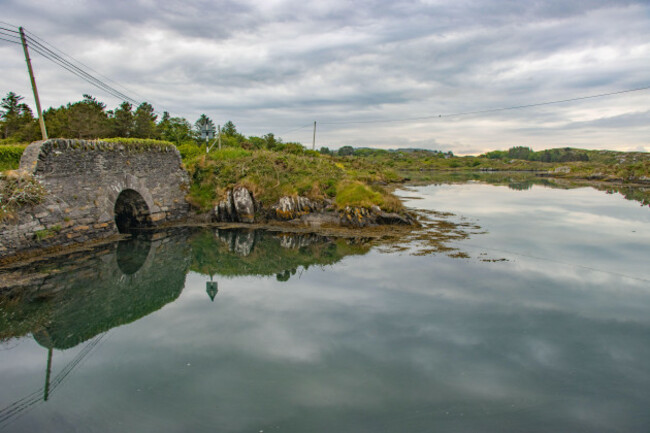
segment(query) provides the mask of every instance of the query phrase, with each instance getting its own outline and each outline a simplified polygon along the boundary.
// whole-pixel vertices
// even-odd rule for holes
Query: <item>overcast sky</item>
[[[311,146],[312,122],[318,121],[317,146],[423,147],[465,154],[525,145],[540,149],[563,146],[650,151],[650,90],[538,107],[470,115],[444,116],[457,113],[561,100],[650,86],[650,1],[567,0],[345,1],[266,0],[262,1],[160,1],[0,0],[0,20],[26,29],[129,90],[124,92],[138,100],[148,100],[160,112],[165,110],[194,122],[202,112],[219,124],[231,119],[244,135],[261,135],[268,132]],[[78,100],[87,92],[115,108],[120,102],[35,53],[33,61],[42,103],[46,108]],[[34,105],[21,46],[0,41],[1,94],[14,91]]]

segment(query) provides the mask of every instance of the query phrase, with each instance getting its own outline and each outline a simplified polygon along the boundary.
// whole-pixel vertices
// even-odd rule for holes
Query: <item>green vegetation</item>
[[[36,239],[40,241],[54,236],[60,232],[62,227],[59,225],[55,225],[53,226],[45,229],[39,230],[34,233]]]
[[[524,146],[516,146],[504,151],[496,150],[483,155],[458,157],[451,152],[421,149],[405,149],[389,150],[344,146],[335,151],[322,146],[319,152],[308,150],[298,142],[284,142],[271,132],[261,136],[244,136],[231,121],[225,122],[220,134],[221,150],[216,145],[217,137],[208,143],[200,137],[202,132],[214,133],[214,122],[204,114],[193,124],[187,120],[164,113],[159,123],[151,105],[144,103],[136,108],[125,102],[112,111],[90,95],[84,95],[84,100],[48,110],[44,114],[51,137],[96,139],[122,143],[135,149],[176,145],[192,179],[188,199],[199,211],[207,211],[224,198],[228,189],[238,185],[246,186],[264,205],[272,205],[279,197],[300,195],[319,200],[331,198],[338,207],[379,205],[383,210],[401,210],[401,203],[387,190],[387,185],[414,177],[434,179],[436,172],[503,171],[537,171],[550,173],[555,177],[636,183],[650,183],[650,156],[642,152],[631,153],[561,148],[536,151]],[[11,92],[0,102],[0,170],[16,169],[25,143],[38,138],[38,124],[28,107],[22,103],[22,97]]]
[[[0,171],[13,170],[18,169],[21,157],[24,150],[27,144],[16,144],[14,145],[0,145]]]
[[[307,234],[268,234],[260,231],[220,230],[216,238],[214,233],[205,231],[197,232],[190,240],[192,255],[190,270],[205,275],[218,275],[229,277],[250,275],[267,276],[275,275],[279,280],[285,280],[300,267],[307,269],[311,266],[331,265],[350,255],[361,255],[366,253],[372,248],[370,244],[342,238],[333,239]],[[245,254],[237,253],[233,250],[232,243],[244,244],[250,241],[250,250]],[[283,244],[284,239],[289,243],[293,240],[302,246],[291,248]],[[302,245],[299,240],[305,241]]]
[[[24,176],[10,172],[6,174],[0,174],[0,221],[10,217],[15,210],[24,205],[32,205],[40,203],[44,197],[45,192],[41,185],[30,176]]]

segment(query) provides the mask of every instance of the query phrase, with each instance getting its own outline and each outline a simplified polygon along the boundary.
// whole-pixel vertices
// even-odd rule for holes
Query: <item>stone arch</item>
[[[114,213],[115,223],[120,233],[127,233],[133,229],[138,228],[151,226],[151,211],[142,195],[134,189],[125,189],[120,192],[115,201],[114,208]]]

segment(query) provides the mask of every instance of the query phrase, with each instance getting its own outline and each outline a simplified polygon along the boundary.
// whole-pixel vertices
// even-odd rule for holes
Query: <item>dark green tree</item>
[[[177,117],[166,117],[163,113],[163,120],[159,123],[158,128],[162,139],[173,142],[176,144],[180,144],[187,141],[193,140],[195,136],[193,133],[192,126],[185,118]]]
[[[222,133],[227,136],[231,137],[235,137],[238,133],[237,129],[232,121],[227,121],[222,128]]]
[[[139,138],[158,138],[158,131],[156,123],[157,116],[154,112],[153,106],[146,102],[144,102],[137,107],[134,116],[134,129],[133,136]]]
[[[114,112],[112,118],[112,135],[119,137],[130,137],[133,135],[135,127],[135,121],[134,114],[132,111],[133,105],[127,102],[123,102]]]
[[[337,153],[339,157],[340,156],[344,156],[353,155],[354,153],[354,148],[351,146],[344,146],[340,148],[339,148]]]
[[[0,138],[13,138],[17,141],[31,141],[38,138],[37,122],[32,113],[31,109],[25,104],[20,102],[25,98],[18,95],[13,92],[9,92],[5,98],[0,102]]]

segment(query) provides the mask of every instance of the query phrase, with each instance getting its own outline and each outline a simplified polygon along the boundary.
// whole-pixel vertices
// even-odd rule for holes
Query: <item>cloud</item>
[[[537,3],[474,1],[453,4],[437,1],[378,1],[310,3],[277,0],[270,2],[244,1],[155,2],[149,1],[88,2],[70,1],[62,3],[4,1],[5,21],[24,26],[71,55],[152,102],[159,109],[192,119],[205,112],[220,123],[231,118],[246,134],[287,131],[316,120],[320,123],[347,121],[393,121],[390,125],[377,128],[372,122],[329,128],[323,142],[333,147],[361,142],[388,148],[396,141],[466,153],[529,143],[540,149],[572,142],[600,146],[632,148],[648,146],[647,93],[617,97],[618,112],[596,115],[611,103],[611,98],[590,100],[589,110],[583,103],[423,122],[393,122],[399,119],[489,109],[586,96],[648,85],[646,71],[650,53],[650,5],[641,1],[589,1],[578,4],[555,1]],[[43,59],[38,59],[38,77],[45,105],[61,105],[90,92],[106,100],[110,107],[119,103]],[[7,61],[6,76],[10,78],[0,90],[30,95],[19,50],[0,45],[0,52]],[[593,128],[588,138],[563,138],[562,132],[587,127]],[[304,130],[284,138],[309,142]],[[611,116],[612,122],[595,120]]]

